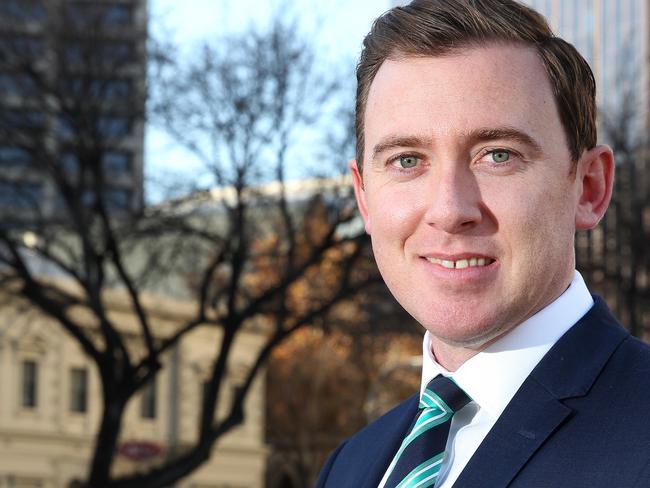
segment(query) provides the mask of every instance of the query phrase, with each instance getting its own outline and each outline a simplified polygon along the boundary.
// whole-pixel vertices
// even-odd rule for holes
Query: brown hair
[[[364,39],[362,52],[357,68],[356,118],[355,118],[357,165],[362,170],[364,151],[364,124],[365,110],[370,87],[379,69],[385,60],[411,56],[442,56],[459,49],[483,45],[487,42],[499,42],[512,43],[533,47],[537,52],[549,78],[572,158],[575,163],[584,150],[593,148],[596,144],[595,82],[592,71],[584,59],[572,45],[554,35],[543,16],[535,11],[513,0],[415,0],[406,6],[393,8],[375,20],[370,32]]]

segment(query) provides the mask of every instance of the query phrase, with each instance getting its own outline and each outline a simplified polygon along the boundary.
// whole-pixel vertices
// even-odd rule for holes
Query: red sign
[[[139,461],[143,461],[160,455],[163,451],[162,445],[148,441],[126,441],[119,447],[118,452],[121,455],[132,460]]]

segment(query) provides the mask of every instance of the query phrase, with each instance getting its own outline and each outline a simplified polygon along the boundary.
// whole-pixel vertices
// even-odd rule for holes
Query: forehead
[[[478,127],[510,126],[542,136],[547,134],[563,137],[562,127],[549,81],[541,61],[533,48],[507,44],[496,44],[483,47],[469,47],[440,57],[408,56],[384,61],[370,87],[364,118],[366,154],[377,138],[385,136],[387,131],[433,137],[474,130]]]

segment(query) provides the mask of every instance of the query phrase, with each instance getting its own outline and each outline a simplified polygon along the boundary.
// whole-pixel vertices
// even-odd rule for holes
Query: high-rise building
[[[644,127],[649,125],[647,119],[648,93],[650,89],[650,29],[650,4],[645,0],[519,0],[545,16],[555,33],[575,46],[588,61],[593,70],[597,86],[597,102],[601,111],[611,113],[619,109],[626,96],[635,105],[635,116]],[[409,0],[391,0],[393,6],[406,4]]]
[[[44,217],[26,234],[38,240],[39,229],[61,232],[50,223],[70,223],[66,190],[79,192],[74,196],[90,208],[101,191],[109,212],[136,211],[143,206],[143,149],[146,58],[147,0],[0,0],[0,227],[31,225],[31,216]],[[69,488],[86,479],[103,408],[101,383],[94,363],[64,329],[49,317],[38,312],[34,306],[8,294],[4,287],[0,294],[0,488]],[[113,474],[119,476],[145,471],[189,450],[198,436],[197,412],[202,402],[204,386],[219,337],[217,330],[197,330],[183,339],[166,360],[167,368],[128,405],[120,433]],[[256,380],[246,406],[246,421],[219,441],[212,458],[177,487],[261,487],[266,451],[263,442],[263,380]],[[227,402],[242,382],[245,369],[263,338],[259,331],[244,331],[235,352],[224,389]],[[192,303],[156,295],[149,310],[155,337],[163,337],[175,321],[183,320],[183,310],[193,310]],[[134,320],[124,308],[129,299],[118,290],[106,291],[116,297],[109,307],[111,313],[120,314],[129,350],[138,351],[138,335],[129,328]],[[53,280],[63,277],[38,267],[33,272]]]
[[[111,210],[137,210],[143,203],[143,155],[146,58],[147,0],[0,0],[0,210],[4,214],[37,210],[42,216],[65,216],[65,196],[56,182],[56,174],[51,168],[57,165],[82,194],[83,203],[91,205],[97,196],[90,183],[75,184],[87,177],[92,164],[101,164],[105,183],[103,187],[104,197]]]
[[[635,115],[642,123],[647,124],[647,114],[649,83],[649,57],[650,35],[649,26],[650,6],[646,0],[522,0],[527,4],[545,16],[553,29],[558,35],[574,45],[588,61],[596,77],[598,106],[604,113],[613,113],[620,109],[625,99],[631,100],[635,108]]]
[[[620,119],[631,123],[625,126],[636,134],[643,134],[650,125],[650,113],[648,109],[650,102],[650,4],[645,0],[519,0],[545,16],[554,32],[577,48],[589,63],[594,73],[597,87],[597,102],[601,123],[607,117],[611,126],[620,125]],[[610,142],[608,131],[600,131],[603,141]],[[403,5],[408,1],[392,0],[392,5]]]

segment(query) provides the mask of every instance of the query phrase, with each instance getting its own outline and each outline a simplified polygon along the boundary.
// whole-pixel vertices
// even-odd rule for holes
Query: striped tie
[[[433,486],[436,482],[443,459],[452,416],[469,402],[470,398],[451,380],[443,376],[439,375],[430,382],[422,395],[420,402],[420,413],[411,430],[403,441],[388,470],[390,474],[384,488],[424,488]]]

